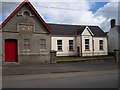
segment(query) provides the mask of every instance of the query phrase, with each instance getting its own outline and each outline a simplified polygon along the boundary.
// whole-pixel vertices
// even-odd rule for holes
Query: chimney
[[[111,22],[111,28],[114,28],[116,26],[116,22],[115,19],[113,19],[109,22]]]
[[[24,2],[30,2],[28,0],[24,0]]]

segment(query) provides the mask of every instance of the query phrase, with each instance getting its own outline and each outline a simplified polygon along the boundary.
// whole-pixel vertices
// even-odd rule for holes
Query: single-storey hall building
[[[25,0],[25,1],[20,4],[10,15],[2,24],[1,26],[2,30],[2,35],[3,57],[3,63],[7,62],[30,63],[28,62],[37,63],[35,62],[40,63],[49,62],[50,60],[50,34],[51,30],[50,28],[41,17],[35,9],[31,3]]]
[[[51,36],[51,50],[53,50],[57,51],[57,56],[93,56],[108,55],[108,42],[107,38],[108,40],[107,34],[103,32],[103,30],[97,26],[88,26],[72,25],[56,24],[48,24],[51,28],[52,29]]]

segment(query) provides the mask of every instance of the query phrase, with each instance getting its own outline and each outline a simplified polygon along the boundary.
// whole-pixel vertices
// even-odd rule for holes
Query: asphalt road
[[[68,62],[64,63],[50,64],[33,65],[6,65],[2,67],[2,74],[3,76],[16,75],[22,75],[37,74],[44,74],[55,73],[59,73],[74,72],[80,72],[95,71],[99,71],[103,70],[101,71],[108,70],[117,70],[118,68],[118,63],[114,61],[98,61],[94,62]]]
[[[117,88],[118,86],[118,71],[116,70],[106,70],[104,71],[97,71],[83,72],[79,72],[63,73],[46,74],[42,74],[26,75],[22,75],[8,76],[4,76],[3,83],[3,88]]]

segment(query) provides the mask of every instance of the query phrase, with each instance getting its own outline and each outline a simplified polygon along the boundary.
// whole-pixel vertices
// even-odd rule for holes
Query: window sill
[[[63,50],[57,50],[57,52],[63,52]]]
[[[84,50],[87,51],[91,51],[88,49]]]
[[[46,49],[40,49],[40,51],[46,51]]]
[[[23,50],[23,52],[30,52],[30,49],[25,49],[27,50]]]
[[[69,50],[71,52],[75,50]]]

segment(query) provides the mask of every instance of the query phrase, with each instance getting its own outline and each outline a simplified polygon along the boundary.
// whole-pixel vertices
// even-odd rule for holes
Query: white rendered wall
[[[107,38],[103,37],[93,37],[94,43],[94,54],[95,56],[98,55],[96,56],[101,55],[108,55],[108,45]],[[99,40],[103,40],[103,50],[100,50],[99,47]]]
[[[92,36],[82,36],[82,56],[93,56],[93,47],[92,44],[93,46],[92,41]],[[89,39],[89,50],[85,50],[85,39]]]
[[[114,52],[115,49],[118,49],[118,32],[116,27],[115,27],[111,29],[110,30],[108,33],[108,39],[109,51],[110,53]]]
[[[75,56],[76,54],[76,45],[75,42],[76,44],[75,40],[76,42],[75,37],[51,37],[51,50],[53,50],[57,51],[57,56]],[[62,47],[63,51],[58,51],[57,48],[57,40],[62,40]],[[69,40],[73,40],[74,42],[74,51],[69,51]]]
[[[108,55],[108,44],[107,37],[95,37],[91,36],[90,32],[85,28],[84,32],[82,34],[82,56],[95,56],[104,55]],[[85,50],[85,39],[89,39],[89,50]],[[99,50],[99,40],[103,40],[103,50]]]
[[[78,55],[77,52],[77,47],[80,47],[80,56],[82,53],[82,56],[90,56],[107,55],[108,53],[108,44],[107,37],[93,37],[90,32],[91,31],[88,31],[85,27],[85,29],[82,34],[82,36],[72,37],[58,37],[52,36],[51,39],[51,50],[53,50],[57,51],[57,40],[62,40],[62,45],[63,51],[59,51],[57,52],[57,56],[74,56]],[[73,40],[74,42],[74,51],[69,51],[69,40]],[[85,50],[85,39],[89,39],[89,51],[87,50]],[[103,40],[103,50],[99,50],[99,40]]]
[[[93,45],[92,41],[93,39],[89,31],[85,28],[85,29],[82,34],[82,56],[93,56]],[[89,39],[89,50],[85,50],[85,39]]]

